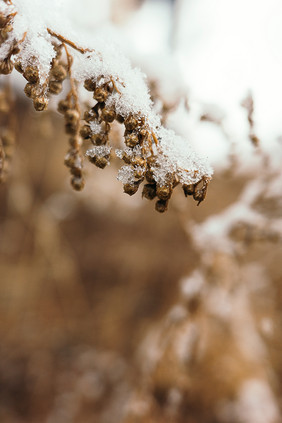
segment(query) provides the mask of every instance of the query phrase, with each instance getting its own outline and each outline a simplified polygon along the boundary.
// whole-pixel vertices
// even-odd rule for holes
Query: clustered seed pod
[[[87,150],[86,155],[91,163],[102,169],[109,164],[112,156],[109,136],[114,121],[124,126],[124,145],[121,150],[117,150],[116,155],[125,163],[119,171],[118,178],[123,184],[123,191],[129,195],[134,195],[138,190],[140,186],[144,181],[142,196],[150,200],[156,199],[155,209],[160,212],[166,211],[174,188],[186,178],[179,178],[179,174],[175,167],[166,164],[166,157],[162,149],[162,141],[158,125],[156,129],[159,140],[147,119],[141,112],[135,113],[128,111],[121,112],[122,108],[118,107],[116,100],[121,93],[116,85],[125,86],[118,78],[104,75],[89,77],[84,82],[84,88],[88,91],[93,93],[94,106],[88,107],[83,116],[84,121],[82,125],[76,83],[72,76],[72,65],[73,59],[68,50],[69,45],[84,54],[85,50],[75,45],[71,40],[67,40],[48,29],[51,36],[55,55],[50,64],[50,69],[47,75],[43,72],[36,57],[30,57],[28,65],[18,57],[15,64],[15,69],[24,76],[27,81],[24,91],[27,96],[32,99],[35,110],[42,111],[48,107],[48,94],[60,94],[63,82],[68,76],[70,80],[70,92],[65,100],[60,100],[58,104],[58,111],[64,116],[65,124],[65,131],[69,136],[69,150],[65,158],[65,164],[70,170],[72,177],[71,184],[77,190],[82,189],[84,185],[81,148],[82,140],[91,142],[93,147]],[[25,35],[21,41],[12,40],[9,34],[13,28],[12,23],[14,14],[6,16],[0,12],[0,45],[7,40],[9,47],[7,56],[0,62],[0,74],[7,74],[11,72],[14,66],[10,56],[17,55],[20,51],[20,45],[25,40]],[[185,196],[191,195],[199,204],[205,199],[209,178],[203,179],[194,184],[182,184]],[[5,148],[3,139],[0,146],[0,169],[5,160]],[[5,103],[0,98],[0,112],[6,108]],[[62,60],[62,51],[64,47],[67,64]],[[196,174],[193,180],[197,180]]]
[[[6,88],[0,92],[0,123],[1,127],[0,148],[0,183],[5,182],[8,172],[10,163],[12,159],[14,150],[15,138],[15,124],[13,120],[12,107],[12,101],[10,92],[8,88]]]
[[[69,140],[70,149],[68,151],[65,157],[64,163],[70,170],[72,176],[71,180],[71,184],[74,189],[78,191],[82,190],[84,188],[85,182],[83,175],[83,160],[81,152],[81,139],[79,135],[80,125],[80,114],[77,105],[72,103],[69,94],[66,100],[61,100],[58,104],[58,111],[64,115],[65,123],[65,127],[66,133],[70,135]]]
[[[115,103],[111,101],[111,95],[115,93],[117,89],[112,79],[106,80],[104,77],[96,80],[91,78],[84,81],[84,86],[86,90],[93,92],[93,96],[96,101],[94,107],[87,109],[84,114],[84,118],[85,124],[81,127],[80,134],[84,140],[90,140],[95,147],[87,151],[87,156],[90,162],[102,169],[106,167],[110,160],[109,147],[109,134],[111,129],[111,125],[115,120],[125,126],[124,139],[125,147],[121,150],[117,150],[116,155],[124,161],[125,165],[119,171],[118,178],[123,184],[124,192],[130,195],[134,195],[143,181],[147,181],[143,188],[142,196],[150,200],[157,198],[155,209],[161,213],[167,210],[169,201],[172,194],[173,190],[179,181],[176,175],[168,173],[165,179],[161,181],[155,176],[160,167],[157,156],[158,140],[154,134],[150,129],[144,117],[139,115],[130,114],[123,116],[117,113],[114,107]],[[200,189],[197,184],[183,186],[185,195],[193,195],[194,199],[200,203],[204,199],[208,182],[207,180]],[[98,145],[104,149],[97,149]]]

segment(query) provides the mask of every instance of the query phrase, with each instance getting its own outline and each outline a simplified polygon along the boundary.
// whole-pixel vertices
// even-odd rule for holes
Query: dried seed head
[[[183,185],[183,190],[186,197],[189,196],[193,195],[195,191],[195,185],[193,184],[189,184],[191,185]]]
[[[33,103],[34,107],[36,111],[43,111],[47,109],[48,105],[48,99],[46,97],[42,96],[34,98]]]
[[[117,121],[122,124],[123,122],[124,124],[124,120],[125,120],[123,116],[119,114],[116,116]]]
[[[67,76],[67,72],[64,66],[60,64],[54,66],[51,72],[52,76],[54,77],[56,81],[61,82],[65,80]]]
[[[74,176],[71,180],[71,184],[73,188],[77,191],[81,191],[84,187],[85,185],[85,181],[83,177],[81,176]]]
[[[164,200],[164,201],[169,199],[171,196],[172,192],[172,188],[169,186],[158,186],[156,192],[159,199]]]
[[[94,94],[94,99],[100,103],[102,103],[106,101],[108,97],[109,93],[106,89],[102,87],[99,87],[95,89]]]
[[[125,119],[124,124],[126,128],[126,130],[131,131],[132,131],[137,128],[138,124],[138,120],[133,116],[130,116]]]
[[[136,146],[139,142],[138,136],[135,134],[130,134],[125,137],[125,143],[127,146],[132,148]]]
[[[103,108],[101,114],[101,118],[103,121],[108,122],[110,123],[114,121],[116,117],[116,114],[114,110],[110,110],[106,108]]]
[[[102,134],[92,134],[91,137],[91,142],[95,145],[99,146],[100,145],[104,145],[106,144],[108,140],[108,136],[106,134],[100,133]]]
[[[80,134],[83,139],[89,139],[91,136],[91,129],[89,125],[83,125],[80,130]]]
[[[20,62],[16,62],[14,65],[15,69],[20,73],[23,74],[24,70],[23,71],[22,64]]]
[[[155,183],[155,179],[152,171],[150,170],[148,170],[145,175],[146,179],[149,183]]]
[[[89,91],[95,91],[96,86],[96,82],[92,79],[86,79],[84,82],[84,88]]]
[[[67,124],[72,124],[77,125],[75,124],[79,123],[80,117],[80,115],[78,111],[74,109],[67,109],[65,113],[65,120]]]
[[[124,189],[124,193],[125,193],[131,196],[135,194],[138,190],[140,183],[138,182],[136,182],[132,184],[124,184],[123,189]]]
[[[168,200],[161,200],[161,199],[156,202],[155,207],[156,211],[161,212],[159,213],[164,213],[168,208]]]
[[[131,159],[131,164],[135,166],[146,167],[146,160],[144,158],[137,156],[136,156]]]
[[[153,200],[156,196],[156,185],[154,184],[145,184],[143,188],[142,197],[144,197],[149,200]]]
[[[32,66],[27,66],[24,71],[23,75],[28,82],[33,83],[37,83],[39,80],[39,72],[37,68]]]
[[[59,94],[62,90],[63,86],[62,88],[62,83],[58,81],[50,81],[49,84],[49,91],[51,94],[55,94],[55,95]]]
[[[11,60],[9,59],[5,59],[4,61],[0,62],[0,74],[7,75],[11,73],[13,69],[14,66]]]
[[[91,122],[95,120],[99,117],[99,115],[96,109],[94,108],[93,107],[90,111],[86,111],[85,110],[83,119],[87,122]]]
[[[69,108],[69,104],[68,101],[64,100],[60,100],[58,104],[57,110],[64,115]]]
[[[109,163],[109,156],[96,156],[90,157],[92,156],[87,156],[90,162],[94,164],[99,168],[104,169]]]

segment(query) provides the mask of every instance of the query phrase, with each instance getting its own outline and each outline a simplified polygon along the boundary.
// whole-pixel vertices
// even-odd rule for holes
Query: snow
[[[154,169],[154,175],[157,183],[162,184],[167,183],[170,176],[176,174],[182,184],[196,183],[204,177],[209,178],[212,174],[212,170],[206,160],[193,151],[190,144],[171,130],[162,128],[159,116],[155,113],[146,82],[146,76],[137,68],[133,68],[117,44],[113,42],[110,30],[108,36],[104,31],[96,31],[91,36],[78,25],[78,32],[73,27],[70,13],[66,13],[70,5],[66,0],[49,0],[47,9],[45,0],[14,0],[13,5],[9,8],[17,13],[13,21],[13,30],[8,40],[1,45],[0,55],[7,54],[7,45],[10,46],[13,39],[22,40],[21,51],[18,56],[24,68],[31,64],[39,67],[40,84],[44,87],[50,68],[51,61],[56,56],[52,43],[54,39],[50,34],[50,30],[70,40],[80,47],[88,50],[84,54],[71,48],[73,57],[72,74],[76,81],[82,82],[89,77],[97,81],[101,78],[105,81],[114,81],[117,89],[109,97],[106,103],[108,107],[114,107],[117,113],[125,117],[134,114],[145,118],[147,127],[158,137],[158,147],[154,149],[158,156],[157,165]],[[130,181],[129,175],[133,174],[126,166],[120,170],[119,179],[133,182],[133,175]],[[92,124],[95,134],[100,129]],[[92,150],[86,154],[94,154]]]

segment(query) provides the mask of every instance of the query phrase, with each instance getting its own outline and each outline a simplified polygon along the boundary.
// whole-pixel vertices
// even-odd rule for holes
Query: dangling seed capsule
[[[116,114],[114,110],[110,110],[106,108],[103,108],[101,114],[101,119],[106,122],[110,123],[114,121],[116,117]]]
[[[159,213],[163,213],[167,210],[168,206],[168,200],[161,200],[161,199],[156,202],[155,207],[156,211],[161,212]]]
[[[150,170],[148,170],[145,175],[146,179],[149,183],[155,183],[155,179],[152,171]]]
[[[105,156],[92,156],[94,157],[88,156],[89,161],[94,164],[99,168],[104,169],[109,163],[109,157]]]
[[[80,191],[84,188],[85,184],[84,178],[82,176],[76,177],[78,176],[74,176],[71,180],[71,184],[72,186],[76,191]]]
[[[39,80],[39,72],[37,68],[35,67],[29,66],[28,65],[24,71],[23,75],[28,82],[33,83],[37,83]]]
[[[59,113],[65,114],[68,109],[69,109],[69,105],[68,101],[64,100],[60,100],[58,104],[58,105],[57,109]]]
[[[42,96],[38,97],[37,97],[33,100],[33,104],[36,111],[43,111],[47,109],[48,105],[48,99],[46,97]]]
[[[80,130],[80,134],[83,139],[89,139],[91,136],[91,129],[89,125],[83,125]]]
[[[171,196],[172,190],[170,186],[158,186],[156,191],[158,198],[165,201],[169,199]]]
[[[95,145],[99,146],[100,145],[104,145],[106,144],[108,140],[108,136],[105,134],[92,134],[91,137],[91,142]]]
[[[27,83],[24,88],[24,91],[27,97],[31,98],[35,97],[36,93],[36,86],[35,84]]]
[[[133,131],[138,125],[138,121],[134,116],[130,116],[125,119],[124,124],[127,130],[129,131]]]
[[[63,86],[62,88],[62,83],[57,81],[50,81],[49,84],[49,91],[51,94],[55,94],[55,95],[59,94],[62,90]]]
[[[143,186],[142,197],[144,197],[149,200],[153,200],[156,196],[156,185],[154,184],[147,184]]]
[[[94,94],[94,99],[100,103],[102,103],[106,101],[108,97],[109,93],[108,92],[105,88],[101,87],[99,87],[95,89]]]
[[[183,185],[183,190],[186,197],[189,196],[193,195],[195,191],[195,186],[194,184],[190,184],[188,185]]]
[[[66,123],[76,124],[78,123],[80,119],[80,115],[78,111],[74,109],[68,109],[65,113],[65,119]]]
[[[57,82],[61,82],[65,80],[67,76],[67,72],[64,66],[63,66],[59,64],[55,66],[54,66],[51,73],[54,78],[55,78]]]
[[[125,193],[131,196],[135,194],[138,190],[140,183],[138,182],[136,182],[132,184],[124,184],[123,189],[124,189],[124,193]]]
[[[95,91],[96,86],[96,82],[94,80],[90,79],[86,79],[84,82],[84,88],[89,91]]]
[[[119,113],[116,117],[117,121],[122,124],[123,123],[124,123],[125,118],[121,115]]]
[[[125,137],[125,143],[128,147],[132,148],[136,146],[139,142],[138,136],[135,134],[130,134]]]
[[[16,62],[14,65],[15,69],[20,73],[23,74],[24,71],[20,62]]]
[[[14,66],[11,60],[9,59],[5,59],[4,61],[0,63],[0,74],[7,75],[11,73],[13,69]]]

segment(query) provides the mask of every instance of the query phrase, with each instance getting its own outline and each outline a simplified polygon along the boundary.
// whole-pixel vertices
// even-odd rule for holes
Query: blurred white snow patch
[[[280,414],[276,399],[267,382],[261,379],[254,379],[247,379],[242,385],[238,393],[238,397],[237,401],[226,403],[221,406],[218,413],[220,420],[224,422],[235,421],[242,423],[277,423],[281,421]]]
[[[182,1],[177,38],[178,42],[178,58],[184,76],[194,96],[201,101],[214,102],[224,107],[228,114],[233,115],[234,106],[239,104],[249,89],[253,92],[255,101],[255,117],[259,137],[267,139],[277,137],[281,132],[280,94],[282,87],[281,75],[282,69],[281,49],[282,29],[281,25],[282,5],[281,0],[231,0],[227,2],[223,0],[199,0],[195,2]]]
[[[168,314],[167,319],[168,324],[172,324],[177,323],[183,320],[187,317],[187,310],[184,306],[180,304],[176,304],[176,305],[172,307]]]
[[[103,25],[109,21],[111,16],[111,0],[80,0],[79,2],[76,0],[64,0],[66,8],[66,14],[71,21],[73,22],[73,26],[76,28],[80,27],[83,31],[92,30]]]
[[[169,33],[168,28],[170,27],[171,11],[169,5],[169,3],[162,0],[149,1],[147,0],[139,10],[124,28],[124,33],[128,35],[130,43],[134,45],[135,49],[140,55],[157,53],[158,55],[162,52],[167,52],[169,43]]]
[[[194,150],[202,157],[206,157],[211,166],[216,168],[216,170],[224,170],[229,164],[228,157],[230,150],[230,145],[231,141],[226,137],[222,128],[214,123],[208,122],[200,122],[200,117],[203,110],[197,103],[193,103],[193,107],[188,114],[183,101],[181,101],[176,109],[169,116],[167,123],[175,132],[190,139]]]
[[[182,362],[187,362],[191,356],[193,352],[195,344],[199,337],[199,330],[198,326],[194,323],[188,322],[185,326],[181,328],[173,342],[173,348],[178,358]]]
[[[205,284],[205,282],[203,274],[199,270],[195,270],[191,275],[187,277],[182,279],[180,282],[181,286],[181,292],[184,297],[184,298],[189,299],[194,297],[195,296],[200,294]]]

